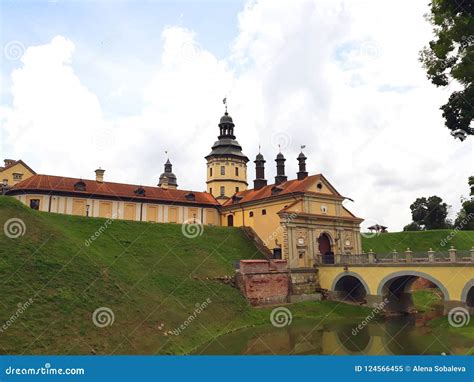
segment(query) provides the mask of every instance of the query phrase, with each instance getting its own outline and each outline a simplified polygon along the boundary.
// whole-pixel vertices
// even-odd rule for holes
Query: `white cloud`
[[[45,173],[90,177],[96,166],[106,167],[108,180],[156,184],[165,158],[164,151],[169,150],[180,187],[205,190],[205,156],[216,138],[218,120],[223,110],[221,99],[227,95],[236,127],[237,138],[252,162],[260,143],[267,162],[267,179],[273,180],[276,143],[283,143],[287,162],[287,173],[292,179],[297,170],[296,156],[301,144],[305,144],[311,172],[325,174],[342,193],[355,199],[356,203],[347,205],[361,217],[372,218],[392,229],[399,229],[410,221],[409,204],[418,196],[437,194],[457,208],[459,195],[467,192],[467,178],[472,170],[472,143],[454,141],[444,127],[439,108],[449,93],[435,88],[428,82],[418,60],[418,51],[430,40],[431,28],[422,18],[428,7],[423,0],[402,4],[385,1],[264,1],[250,2],[238,16],[239,33],[232,45],[232,53],[227,59],[219,59],[201,44],[195,32],[181,27],[170,26],[163,31],[163,52],[143,93],[142,112],[126,117],[118,110],[114,118],[104,116],[98,97],[85,87],[73,68],[75,44],[60,35],[45,45],[28,48],[22,60],[22,66],[12,73],[12,104],[1,109],[5,156],[26,157],[33,168]],[[127,78],[121,77],[117,79],[117,88],[127,87]],[[249,184],[254,179],[253,163],[249,162]]]

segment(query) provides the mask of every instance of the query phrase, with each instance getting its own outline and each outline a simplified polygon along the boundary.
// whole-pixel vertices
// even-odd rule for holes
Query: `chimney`
[[[306,170],[306,159],[307,159],[302,151],[301,152],[297,158],[299,166],[299,170],[297,173],[297,179],[300,180],[304,179],[308,176],[308,172]]]
[[[256,166],[255,168],[256,170],[256,178],[254,181],[254,189],[257,190],[262,188],[266,186],[267,185],[267,181],[265,178],[265,169],[264,165],[266,161],[265,161],[263,156],[260,152],[256,157],[255,161],[254,162]]]
[[[4,166],[6,167],[10,165],[15,163],[16,161],[17,160],[8,159],[4,159]]]
[[[96,177],[96,181],[102,183],[104,180],[104,176],[105,170],[104,170],[99,167],[100,168],[95,170]]]
[[[275,178],[275,184],[278,185],[287,181],[287,176],[285,176],[285,165],[284,163],[286,160],[281,152],[277,155],[277,156],[275,160],[277,164],[277,175]]]

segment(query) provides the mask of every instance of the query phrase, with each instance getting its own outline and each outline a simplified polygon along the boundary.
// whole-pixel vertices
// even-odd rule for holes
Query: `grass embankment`
[[[261,256],[238,228],[205,227],[202,235],[192,239],[184,237],[180,225],[131,222],[43,213],[31,210],[10,197],[0,197],[0,230],[8,219],[17,218],[24,222],[27,231],[19,238],[10,238],[0,231],[0,325],[6,325],[0,333],[0,352],[10,354],[178,354],[189,352],[197,346],[227,332],[243,327],[268,323],[271,308],[257,309],[250,307],[237,289],[212,279],[233,274],[233,262],[243,258],[257,258]],[[295,304],[291,306],[292,317],[335,318],[366,316],[367,309],[325,301],[320,302]],[[101,328],[95,326],[92,320],[93,311],[103,306],[113,310],[114,320],[112,325]],[[176,329],[207,299],[211,301],[179,335],[165,335],[168,331]],[[102,232],[88,247],[84,242],[97,232]],[[34,300],[28,307],[19,310],[18,304],[27,302],[30,298]],[[14,316],[14,322],[7,322]]]
[[[362,236],[362,246],[364,251],[372,250],[377,253],[391,253],[395,248],[398,252],[402,252],[409,248],[414,252],[426,252],[431,248],[436,252],[442,252],[447,253],[447,250],[452,246],[461,251],[467,251],[474,246],[474,231],[459,231],[451,237],[452,230],[433,230],[429,231],[401,232],[386,233],[371,237],[366,237]],[[452,238],[447,242],[448,236]]]

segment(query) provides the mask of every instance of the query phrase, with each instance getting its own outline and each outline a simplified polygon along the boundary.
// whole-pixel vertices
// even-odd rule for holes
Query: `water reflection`
[[[358,355],[435,354],[464,354],[473,344],[461,337],[449,336],[443,332],[433,332],[426,324],[427,318],[414,315],[410,316],[391,318],[384,322],[372,322],[353,333],[360,321],[322,323],[318,321],[306,320],[293,320],[291,326],[283,328],[276,328],[271,325],[242,330],[220,337],[208,344],[201,346],[195,353],[200,354],[253,354],[257,355],[274,354],[293,354]]]

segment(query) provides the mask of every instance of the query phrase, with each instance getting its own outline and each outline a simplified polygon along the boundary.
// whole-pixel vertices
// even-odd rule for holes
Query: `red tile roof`
[[[334,193],[333,197],[343,198],[330,184],[324,177],[322,174],[315,174],[307,177],[301,180],[296,179],[287,181],[279,185],[271,184],[273,185],[268,185],[258,190],[252,189],[241,191],[235,194],[233,198],[228,199],[222,206],[230,206],[237,204],[255,201],[267,198],[291,194],[294,193],[313,193],[306,190],[318,180],[323,179],[330,187]],[[272,194],[272,190],[275,186],[282,190],[276,194]],[[331,195],[323,194],[318,194],[320,195],[332,197]]]
[[[8,194],[19,194],[28,191],[56,192],[71,193],[85,196],[103,196],[121,199],[130,199],[159,201],[171,203],[198,204],[202,204],[212,206],[219,206],[219,204],[212,195],[206,192],[199,192],[182,190],[166,189],[155,187],[118,183],[108,182],[99,182],[91,180],[45,175],[35,175],[23,181],[22,181],[11,188]],[[74,185],[80,181],[84,182],[86,186],[85,191],[75,190]],[[141,187],[145,190],[144,195],[137,195],[134,191]],[[189,194],[194,194],[194,200],[189,200]]]

